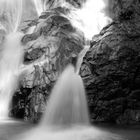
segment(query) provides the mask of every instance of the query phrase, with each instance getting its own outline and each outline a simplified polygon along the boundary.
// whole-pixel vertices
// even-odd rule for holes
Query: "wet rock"
[[[100,32],[100,34],[93,37],[93,42],[91,47],[84,58],[83,64],[82,64],[80,72],[82,77],[84,81],[89,103],[89,106],[91,114],[94,114],[92,120],[97,121],[102,121],[111,122],[132,124],[133,123],[139,123],[139,115],[135,112],[139,112],[140,108],[139,104],[140,100],[139,98],[140,92],[139,93],[140,87],[139,79],[140,75],[140,32],[140,28],[139,23],[140,17],[138,13],[134,12],[138,5],[133,1],[130,6],[127,2],[128,7],[131,6],[133,12],[133,20],[128,17],[129,11],[127,14],[125,13],[124,17],[121,16],[122,19],[119,18],[118,13],[114,13],[114,21]],[[122,9],[125,10],[125,8]]]
[[[135,122],[139,122],[140,120],[140,110],[133,110],[127,109],[129,110],[125,110],[124,114],[123,114],[117,118],[117,123],[120,124],[138,124]]]
[[[114,0],[116,1],[109,0],[109,5],[107,10],[110,17],[112,18],[113,22],[104,28],[98,35],[94,36],[91,42],[91,46],[84,59],[80,72],[84,82],[87,95],[87,99],[89,106],[91,119],[92,121],[107,122],[112,122],[120,124],[136,124],[140,123],[140,99],[139,97],[140,85],[140,15],[139,9],[140,9],[140,0]],[[66,17],[69,12],[68,8],[57,7],[42,13],[39,19],[34,20],[30,22],[24,31],[28,32],[28,28],[35,27],[34,32],[25,35],[22,40],[23,44],[26,44],[24,63],[27,69],[23,73],[24,77],[20,81],[21,85],[19,91],[15,94],[14,99],[19,98],[14,102],[13,113],[15,117],[21,111],[24,111],[23,119],[35,122],[39,119],[44,111],[44,108],[47,103],[48,96],[58,76],[63,70],[67,64],[71,62],[73,56],[77,56],[84,44],[83,34],[74,28]],[[70,0],[69,2],[76,7],[81,7],[83,3],[78,3],[81,1],[74,1]],[[27,95],[23,89],[24,89],[30,89]],[[20,96],[24,94],[24,98]]]
[[[53,86],[56,80],[61,73],[67,65],[71,63],[73,56],[77,56],[83,48],[85,40],[84,41],[83,33],[73,27],[69,19],[64,16],[65,13],[61,13],[65,10],[60,7],[59,8],[53,9],[46,11],[35,21],[28,25],[29,28],[35,26],[33,33],[27,34],[23,37],[22,42],[26,47],[24,48],[25,50],[24,62],[22,78],[20,78],[20,87],[19,91],[23,94],[22,88],[27,88],[31,89],[29,95],[25,95],[25,100],[28,102],[24,102],[24,119],[35,122],[39,120],[43,112],[44,112],[48,97]],[[18,105],[14,105],[13,112],[18,112],[20,109]],[[14,95],[18,96],[19,92]]]

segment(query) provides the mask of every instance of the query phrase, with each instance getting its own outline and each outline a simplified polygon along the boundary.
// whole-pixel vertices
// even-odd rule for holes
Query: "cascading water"
[[[7,33],[13,32],[17,32],[19,24],[20,24],[22,13],[22,0],[0,0],[0,23],[4,26]]]
[[[4,119],[8,118],[8,116],[10,105],[11,100],[14,92],[18,84],[19,68],[22,63],[23,57],[23,47],[21,44],[21,39],[23,35],[22,33],[18,32],[18,28],[20,21],[22,13],[22,0],[0,0],[0,22],[3,26],[2,30],[4,29],[6,35],[4,41],[2,42],[0,55],[1,55],[0,60],[0,119]]]
[[[55,85],[53,90],[47,103],[46,111],[43,117],[39,126],[34,130],[29,133],[25,134],[23,139],[26,140],[59,140],[57,139],[66,140],[86,140],[90,139],[95,140],[118,140],[119,138],[110,133],[104,132],[103,131],[91,126],[90,124],[87,106],[87,104],[85,92],[82,79],[81,78],[78,74],[83,58],[86,53],[88,49],[88,44],[83,51],[79,54],[79,56],[76,68],[72,67],[71,65],[67,67],[59,78]],[[91,26],[87,26],[87,23],[85,17],[85,12],[83,17],[82,13],[84,12],[82,11],[88,11],[90,6],[90,10],[92,10],[90,4],[93,4],[93,0],[89,0],[88,6],[85,6],[81,11],[77,11],[77,13],[81,18],[82,21],[83,19],[84,26],[81,26],[82,31],[85,33],[87,40],[92,38],[91,37],[91,32],[94,36],[97,32],[98,24],[93,24],[96,26],[91,30]],[[93,20],[90,17],[96,18],[94,16],[95,14],[97,18],[98,17],[97,13],[102,9],[102,5],[98,7],[98,12],[94,13],[91,17],[88,14],[91,21]],[[77,27],[80,28],[79,23],[74,21],[77,21],[75,20],[71,20],[72,24]],[[96,4],[94,1],[94,4],[92,8],[94,9]],[[96,19],[94,19],[92,23],[96,22],[97,23]],[[103,0],[98,1],[103,2]],[[93,30],[96,29],[96,31]],[[85,28],[83,27],[86,26]]]
[[[77,74],[76,75],[75,70],[73,66],[68,66],[58,80],[51,94],[51,96],[49,100],[47,105],[46,112],[42,121],[42,125],[45,126],[49,126],[60,127],[62,126],[69,127],[72,125],[80,125],[82,124],[87,125],[89,124],[89,120],[87,104],[84,87],[81,77]]]
[[[99,33],[102,29],[104,27],[111,22],[111,20],[107,15],[106,8],[109,1],[107,0],[97,0],[99,1],[91,0],[87,0],[86,2],[81,9],[75,10],[69,15],[72,25],[76,27],[76,28],[81,30],[84,34],[87,41],[87,42],[84,48],[80,53],[78,57],[77,68],[77,72],[78,74],[83,60],[83,58],[88,50],[89,50],[90,45],[89,43],[92,39],[93,36]]]
[[[70,19],[72,24],[77,28],[84,32],[85,37],[87,40],[91,40],[93,36],[99,33],[102,29],[104,27],[111,22],[111,20],[108,16],[106,11],[107,3],[108,5],[108,0],[97,0],[99,1],[91,0],[85,0],[87,1],[83,6],[82,8],[74,11],[72,15],[70,15],[71,19]]]
[[[88,139],[95,140],[119,140],[121,139],[117,136],[113,134],[104,131],[90,125],[89,116],[87,106],[87,104],[83,82],[80,76],[76,73],[75,68],[71,65],[67,67],[59,78],[55,85],[47,104],[46,111],[39,126],[35,129],[32,130],[26,134],[21,135],[17,140],[23,136],[23,140],[59,140],[90,140]]]
[[[89,45],[87,44],[88,45],[84,46],[84,49],[79,53],[77,62],[76,67],[76,73],[79,74],[82,62],[83,62],[83,59],[89,49]]]

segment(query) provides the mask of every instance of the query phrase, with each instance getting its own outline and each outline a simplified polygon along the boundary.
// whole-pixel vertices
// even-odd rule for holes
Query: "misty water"
[[[25,135],[30,135],[31,132],[36,129],[37,132],[36,126],[37,127],[36,125],[31,124],[23,122],[6,122],[8,123],[3,122],[5,123],[0,123],[0,140],[20,140],[26,136],[23,135],[27,134]],[[108,125],[110,124],[106,125],[103,125],[99,124],[101,125],[96,125],[95,129],[96,127],[99,130],[101,130],[105,132],[110,132],[120,136],[121,138],[122,136],[122,140],[140,140],[140,135],[139,133],[140,127],[135,126],[133,127],[128,126],[124,126]],[[37,140],[42,140],[41,137],[42,136],[38,136],[39,139]],[[46,131],[44,129],[44,135]],[[51,135],[55,135],[54,133]],[[95,134],[93,133],[92,133],[93,135]],[[60,139],[58,138],[57,138],[58,140]],[[91,138],[90,140],[92,140]]]
[[[23,66],[23,59],[24,53],[23,46],[21,42],[23,35],[22,33],[18,31],[21,20],[22,14],[22,0],[0,0],[0,22],[1,28],[5,33],[5,40],[1,43],[0,62],[0,140],[61,140],[122,140],[120,139],[138,140],[140,139],[139,128],[129,128],[105,125],[103,126],[96,126],[90,123],[89,113],[88,110],[86,96],[82,79],[78,74],[83,58],[87,51],[89,46],[86,46],[80,54],[78,60],[76,68],[71,65],[66,68],[62,74],[58,79],[52,91],[46,107],[46,110],[39,124],[35,125],[15,120],[9,118],[9,113],[11,101],[14,93],[18,86],[18,80],[23,68],[26,70],[26,66]],[[95,7],[96,3],[90,0],[88,4],[84,7],[86,8],[76,12],[79,16],[83,23],[80,27],[79,24],[75,19],[71,21],[73,25],[82,30],[85,34],[87,39],[91,39],[91,33],[93,35],[99,32],[100,28],[96,26],[99,25],[99,21],[102,23],[100,26],[104,26],[107,22],[106,18],[103,23],[99,18],[98,24],[97,22],[98,13],[102,17],[105,16],[99,12],[104,6],[103,0],[98,3],[98,8]],[[38,16],[46,9],[44,0],[33,0]],[[91,8],[92,10],[91,4],[94,5],[94,12],[95,20],[91,22],[92,24],[92,31],[91,29],[91,25],[88,24],[90,19],[85,20],[85,14],[82,13],[90,12]],[[27,67],[28,70],[32,65]]]
[[[1,30],[5,33],[5,35],[4,39],[1,43],[0,50],[0,119],[7,119],[9,115],[10,104],[13,96],[13,94],[16,89],[18,85],[19,70],[20,66],[21,65],[23,60],[23,56],[24,52],[23,51],[23,47],[21,44],[21,40],[23,36],[23,33],[21,33],[18,31],[18,27],[20,23],[22,12],[22,0],[0,0],[0,22],[2,26]],[[18,13],[17,11],[18,9]]]
[[[4,48],[2,52],[0,63],[1,67],[0,68],[0,104],[0,119],[8,118],[9,111],[10,105],[13,95],[13,94],[16,89],[18,85],[19,68],[21,63],[22,63],[23,53],[23,48],[20,41],[22,36],[23,36],[21,33],[17,32],[15,33],[11,33],[6,36],[4,46],[3,46]]]

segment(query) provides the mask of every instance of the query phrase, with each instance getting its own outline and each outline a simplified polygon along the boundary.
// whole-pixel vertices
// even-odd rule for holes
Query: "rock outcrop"
[[[140,123],[140,17],[139,13],[140,5],[140,1],[136,0],[117,0],[112,2],[111,2],[109,6],[111,11],[110,15],[113,20],[113,22],[102,30],[99,35],[96,35],[92,40],[91,47],[85,57],[80,72],[85,84],[86,89],[87,93],[89,106],[91,113],[91,117],[93,121],[106,122],[114,122],[120,124],[131,124]]]
[[[109,5],[107,9],[108,15],[112,18],[113,22],[102,30],[98,35],[94,36],[91,42],[91,46],[84,59],[80,71],[82,77],[85,85],[90,112],[92,121],[105,122],[114,122],[120,124],[136,124],[140,123],[140,10],[140,0],[114,0],[116,1],[109,0]],[[26,45],[24,63],[27,67],[23,67],[24,71],[20,79],[20,88],[16,93],[13,99],[13,104],[12,115],[30,121],[37,121],[41,116],[44,111],[48,96],[58,76],[69,62],[71,64],[71,58],[78,55],[84,44],[83,34],[72,26],[67,17],[70,9],[58,7],[47,11],[42,14],[39,19],[30,22],[24,31],[26,32],[30,29],[34,30],[33,33],[25,35],[22,41]],[[81,7],[80,0],[75,1],[71,0],[67,0],[75,7]]]
[[[55,8],[47,10],[36,20],[30,22],[25,30],[27,33],[23,38],[22,41],[25,46],[25,55],[24,60],[23,73],[20,79],[20,89],[15,95],[13,99],[13,104],[14,108],[12,109],[13,115],[20,118],[24,117],[25,120],[36,121],[38,120],[44,111],[47,103],[47,99],[54,84],[56,80],[61,73],[68,64],[72,62],[72,58],[78,55],[83,48],[85,42],[84,38],[83,33],[74,28],[71,23],[67,17],[67,13],[69,13],[69,9],[67,9],[60,7]],[[33,33],[28,33],[28,29],[34,28]]]

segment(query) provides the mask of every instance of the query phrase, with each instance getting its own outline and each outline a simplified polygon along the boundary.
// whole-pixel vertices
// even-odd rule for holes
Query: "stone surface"
[[[140,0],[114,0],[116,1],[109,0],[109,4],[106,11],[113,21],[110,25],[106,26],[98,35],[94,36],[91,42],[91,46],[85,57],[81,68],[80,73],[84,81],[92,121],[105,122],[114,122],[120,124],[138,124],[140,121],[140,52],[140,13],[139,15],[140,4]],[[35,122],[39,119],[44,111],[48,96],[58,76],[69,62],[70,64],[72,56],[77,56],[84,44],[84,39],[82,33],[73,28],[69,21],[66,17],[70,9],[58,7],[42,13],[39,19],[35,20],[29,22],[27,27],[23,30],[27,33],[22,40],[24,44],[26,44],[24,61],[25,67],[23,67],[24,71],[20,79],[20,88],[16,93],[13,99],[13,104],[12,115],[21,118]],[[33,33],[29,32],[33,31]]]
[[[136,123],[136,124],[140,122],[140,118],[139,114],[140,110],[140,97],[139,99],[140,91],[140,32],[140,28],[139,24],[140,16],[138,12],[139,7],[140,3],[136,0],[129,0],[131,1],[125,0],[121,1],[117,0],[113,4],[113,1],[110,5],[112,12],[112,16],[113,22],[102,30],[99,35],[96,35],[92,40],[91,47],[85,57],[81,69],[81,75],[84,81],[87,93],[90,111],[91,111],[91,117],[93,121],[113,122],[121,124],[132,124]]]
[[[22,42],[25,46],[24,67],[23,65],[22,72],[20,79],[20,88],[15,95],[13,99],[13,107],[12,111],[13,116],[20,117],[18,118],[24,117],[25,120],[36,122],[41,116],[45,109],[47,103],[47,99],[51,89],[53,86],[56,80],[66,66],[72,62],[72,58],[78,55],[83,48],[85,40],[84,41],[83,33],[74,28],[66,16],[68,9],[57,7],[57,8],[45,11],[37,20],[32,21],[28,24],[28,28],[25,29],[26,35],[23,37]],[[32,26],[34,29],[32,33],[28,33]]]
[[[70,7],[77,8],[81,8],[86,1],[87,0],[50,0],[52,1],[48,0],[45,0],[45,6],[47,7],[44,7],[48,9],[49,8],[53,8],[59,6],[63,6],[61,5],[66,6],[67,5],[68,6],[69,4]]]

